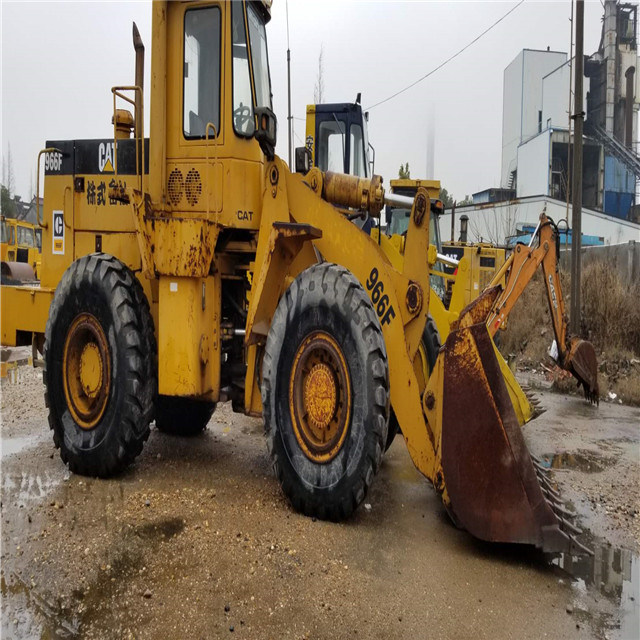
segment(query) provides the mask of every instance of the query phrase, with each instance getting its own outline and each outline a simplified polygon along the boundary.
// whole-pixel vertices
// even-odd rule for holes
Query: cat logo
[[[64,240],[65,231],[64,220],[64,212],[61,210],[53,210],[53,222],[52,245],[52,253],[54,254],[63,255],[65,251]]]
[[[114,155],[114,142],[108,142],[106,143],[100,143],[98,150],[98,166],[100,172],[108,172],[113,173],[114,171],[113,161]]]

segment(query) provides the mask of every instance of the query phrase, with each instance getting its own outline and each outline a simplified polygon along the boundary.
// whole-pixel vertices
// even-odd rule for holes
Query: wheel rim
[[[76,317],[68,330],[63,350],[63,377],[64,391],[67,405],[76,423],[83,429],[91,429],[100,421],[106,408],[110,389],[111,362],[106,336],[98,320],[92,314],[84,313]]]
[[[345,440],[348,429],[351,406],[351,386],[346,361],[339,345],[329,334],[316,330],[305,338],[296,351],[289,382],[289,405],[295,436],[304,454],[313,462],[326,463],[332,460],[339,452]]]

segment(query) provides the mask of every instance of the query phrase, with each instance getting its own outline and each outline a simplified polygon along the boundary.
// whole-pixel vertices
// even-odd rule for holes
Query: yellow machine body
[[[447,297],[450,301],[449,306],[454,309],[460,310],[477,298],[480,294],[492,281],[495,274],[499,271],[506,261],[506,249],[486,243],[477,243],[473,244],[458,242],[442,242],[442,252],[449,257],[459,260],[465,259],[465,265],[458,267],[458,272],[465,271],[460,280],[464,286],[454,286],[453,281],[449,281],[447,287]],[[499,284],[504,285],[504,277]],[[452,268],[446,270],[453,272]]]
[[[415,191],[400,252],[394,239],[374,238],[353,223],[354,212],[378,216],[386,195],[380,178],[312,170],[306,175],[294,174],[274,152],[276,123],[271,104],[265,28],[270,16],[270,2],[153,2],[149,140],[144,137],[143,45],[135,27],[136,85],[112,88],[114,139],[48,142],[45,151],[42,273],[40,287],[2,287],[2,336],[4,344],[32,343],[43,354],[51,424],[63,459],[77,473],[106,476],[119,472],[140,453],[154,413],[158,429],[173,417],[178,428],[190,429],[199,418],[203,429],[218,400],[231,399],[235,410],[264,417],[270,454],[281,486],[297,509],[329,520],[347,516],[361,503],[379,465],[391,413],[395,416],[414,464],[430,480],[460,524],[486,540],[524,542],[554,550],[566,550],[573,544],[539,486],[518,426],[518,418],[486,322],[499,286],[485,292],[451,322],[430,291],[430,267],[437,263],[437,250],[430,243],[431,209],[439,184],[419,184]],[[429,313],[439,314],[444,342],[429,380],[416,363]],[[134,110],[130,117],[118,110],[123,101]],[[505,491],[510,498],[503,511],[500,506]]]

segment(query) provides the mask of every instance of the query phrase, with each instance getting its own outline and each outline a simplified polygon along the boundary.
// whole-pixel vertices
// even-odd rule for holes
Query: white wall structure
[[[504,69],[503,92],[502,153],[501,188],[510,187],[509,181],[511,172],[517,168],[517,149],[521,140],[521,111],[522,89],[522,67],[524,51],[522,52]]]
[[[518,169],[517,192],[517,198],[538,195],[549,195],[550,146],[551,129],[546,129],[520,145],[517,150],[517,165]]]
[[[461,215],[469,216],[468,231],[468,241],[473,242],[484,241],[502,245],[506,243],[506,237],[515,235],[518,227],[524,224],[536,225],[540,214],[546,206],[546,214],[557,222],[567,217],[567,205],[563,202],[545,196],[517,199],[509,201],[457,208],[455,214],[455,240],[459,240]],[[619,244],[634,240],[640,243],[640,225],[626,220],[613,217],[582,207],[582,234],[602,237],[605,244]],[[447,210],[440,218],[440,229],[442,240],[447,241],[451,239],[451,210]],[[568,217],[571,221],[572,209],[569,205]]]
[[[517,150],[519,145],[537,134],[547,126],[541,121],[542,103],[542,82],[544,77],[567,61],[567,54],[563,52],[544,51],[524,49],[504,71],[503,104],[502,163],[501,180],[501,187],[509,186],[510,174],[517,166]]]
[[[570,70],[570,61],[568,61],[544,77],[542,83],[542,110],[543,128],[554,127],[561,127],[568,130],[569,124],[569,92],[571,71]],[[589,82],[585,82],[584,100],[586,105],[586,87]]]

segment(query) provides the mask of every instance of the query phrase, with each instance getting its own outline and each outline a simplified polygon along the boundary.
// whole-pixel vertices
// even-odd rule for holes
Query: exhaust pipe
[[[141,90],[135,92],[135,124],[134,136],[137,145],[141,145],[145,143],[141,138],[142,127],[143,123],[142,102],[142,96],[144,88],[144,53],[145,49],[139,31],[135,22],[133,24],[133,43],[135,51],[135,86]],[[138,173],[143,172],[143,168],[138,167]],[[138,157],[141,158],[141,149],[139,149]]]

